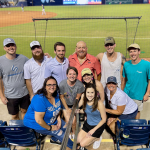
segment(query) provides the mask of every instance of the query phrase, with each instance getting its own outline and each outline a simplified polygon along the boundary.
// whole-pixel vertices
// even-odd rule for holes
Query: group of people
[[[2,101],[7,107],[9,114],[11,114],[13,120],[24,119],[24,125],[33,129],[39,133],[52,136],[50,142],[53,143],[61,144],[64,136],[65,130],[71,114],[75,98],[79,101],[80,114],[81,112],[84,120],[83,126],[77,137],[77,141],[79,145],[77,149],[82,150],[86,149],[85,147],[93,143],[93,148],[96,149],[99,147],[101,139],[101,135],[106,126],[110,128],[112,136],[115,135],[115,123],[118,119],[120,121],[123,119],[140,119],[140,112],[143,108],[143,102],[148,100],[150,92],[150,86],[149,82],[150,76],[150,63],[147,61],[139,58],[140,52],[140,46],[137,44],[131,44],[128,49],[131,60],[127,61],[123,54],[119,52],[115,52],[116,43],[113,37],[107,37],[104,41],[105,53],[100,53],[95,57],[87,53],[88,49],[86,43],[83,41],[79,41],[76,45],[75,52],[67,59],[65,56],[66,48],[64,43],[60,42],[56,42],[54,45],[55,58],[53,58],[47,53],[44,54],[41,44],[37,41],[32,41],[30,44],[32,54],[32,58],[30,59],[20,54],[16,54],[17,47],[15,41],[10,38],[4,39],[3,44],[6,54],[0,57],[0,96]],[[74,116],[71,133],[67,145],[68,149],[72,149],[73,143],[71,139],[74,137],[76,126],[76,117]],[[61,109],[65,119],[61,118],[60,111]],[[19,110],[21,113],[21,118],[19,118]]]

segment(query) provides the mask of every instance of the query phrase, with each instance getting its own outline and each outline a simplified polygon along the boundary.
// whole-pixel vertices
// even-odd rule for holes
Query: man
[[[26,85],[30,95],[30,99],[32,99],[35,93],[41,88],[42,88],[44,81],[44,75],[46,63],[52,59],[51,56],[49,59],[46,55],[45,57],[41,46],[41,44],[37,41],[32,41],[30,44],[31,52],[32,50],[32,55],[33,57],[25,63],[24,68],[24,78],[26,81]]]
[[[8,112],[12,115],[12,120],[19,120],[19,109],[21,110],[21,114],[22,120],[24,116],[30,103],[30,100],[27,88],[26,87],[24,79],[24,73],[23,69],[24,65],[28,59],[28,58],[20,54],[16,54],[16,50],[17,48],[16,44],[14,40],[10,38],[6,38],[8,39],[4,39],[3,44],[5,52],[6,50],[6,55],[1,56],[0,59],[0,96],[3,103],[3,104],[7,105]],[[5,95],[3,92],[3,88],[2,83],[3,82],[5,91]]]
[[[66,72],[67,76],[67,79],[63,80],[59,85],[60,93],[60,98],[62,102],[63,106],[63,112],[65,119],[66,122],[68,123],[71,113],[72,110],[71,109],[74,104],[74,100],[76,99],[79,100],[81,96],[81,95],[84,91],[84,86],[81,81],[77,80],[78,72],[76,68],[74,67],[69,67]],[[73,139],[74,137],[76,126],[76,122],[75,118],[74,118],[72,126],[73,135]]]
[[[97,79],[99,74],[100,74],[101,70],[100,68],[100,64],[97,59],[97,58],[87,53],[87,49],[88,50],[85,42],[83,41],[79,41],[76,45],[76,50],[75,48],[76,53],[73,53],[75,54],[69,56],[69,65],[74,67],[77,68],[78,72],[78,80],[82,81],[80,80],[82,79],[81,72],[84,68],[89,68],[92,72],[95,77],[95,79]]]
[[[43,14],[46,15],[45,9],[43,4],[42,6],[42,16]]]
[[[113,37],[107,37],[104,42],[104,46],[106,50],[106,52],[104,53],[100,53],[96,56],[100,62],[101,64],[101,82],[104,88],[106,87],[107,78],[110,76],[115,76],[117,79],[118,83],[118,87],[121,88],[121,78],[123,65],[126,60],[126,59],[123,54],[119,53],[121,52],[116,52],[114,51],[116,46],[115,41]]]
[[[67,69],[69,65],[69,62],[67,58],[65,58],[65,52],[66,52],[65,48],[65,44],[60,42],[56,42],[58,43],[55,43],[54,48],[54,53],[56,54],[55,58],[53,58],[50,62],[46,64],[45,70],[45,74],[44,77],[47,78],[47,77],[52,76],[57,80],[58,84],[59,86],[59,84],[62,80],[67,79],[66,72]]]
[[[140,117],[140,111],[144,110],[143,109],[143,100],[144,102],[148,100],[150,92],[150,63],[147,61],[140,58],[139,59],[140,51],[140,46],[137,44],[131,44],[128,48],[129,53],[131,60],[126,62],[124,65],[123,72],[123,79],[121,87],[124,92],[137,103],[138,107],[138,113],[136,117],[136,119],[139,119]]]

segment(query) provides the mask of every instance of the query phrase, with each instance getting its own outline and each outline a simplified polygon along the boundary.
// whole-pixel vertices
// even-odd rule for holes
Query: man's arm
[[[143,101],[147,101],[149,97],[150,93],[150,80],[148,80],[148,83],[147,90],[143,98]]]
[[[125,76],[125,78],[123,77],[122,76],[121,86],[121,90],[124,90],[126,83],[127,80]]]
[[[34,95],[31,82],[31,79],[26,79],[25,82],[26,80],[26,85],[29,92],[30,98],[31,101]]]
[[[2,103],[6,105],[8,101],[4,94],[4,88],[2,78],[0,76],[0,96],[2,102],[4,102]]]
[[[126,62],[126,58],[122,53],[121,56],[121,65],[120,76],[121,82],[123,79],[122,75],[124,63]]]

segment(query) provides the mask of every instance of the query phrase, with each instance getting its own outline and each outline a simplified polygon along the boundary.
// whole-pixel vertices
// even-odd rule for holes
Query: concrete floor
[[[114,150],[114,145],[110,135],[105,131],[104,131],[102,135],[102,139],[103,137],[100,147],[96,150]],[[10,119],[11,121],[11,117],[8,113],[7,108],[4,104],[3,105],[0,99],[0,120],[7,121],[8,123]],[[150,120],[150,108],[149,110],[150,106],[150,98],[148,101],[144,103],[144,108],[142,112],[141,113],[141,119],[143,119]],[[50,137],[46,137],[44,144],[42,144],[42,148],[40,149],[47,150],[59,150],[60,148],[60,146],[52,144],[49,143],[50,139]],[[136,150],[138,148],[145,148],[145,146],[128,147],[126,146],[120,146],[121,150],[131,150],[129,149]],[[36,148],[35,146],[29,147],[22,147],[16,146],[17,150],[35,150]],[[87,147],[88,150],[95,150],[91,147],[93,147],[93,145],[89,145],[91,146]],[[14,147],[11,147],[11,149],[14,149]]]

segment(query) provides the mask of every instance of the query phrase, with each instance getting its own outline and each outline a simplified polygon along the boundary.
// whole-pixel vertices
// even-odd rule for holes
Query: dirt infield
[[[0,27],[10,26],[15,25],[27,23],[32,22],[32,18],[51,18],[57,15],[56,13],[50,12],[46,12],[46,15],[42,15],[42,12],[40,11],[23,11],[25,12],[19,11],[0,11]]]

